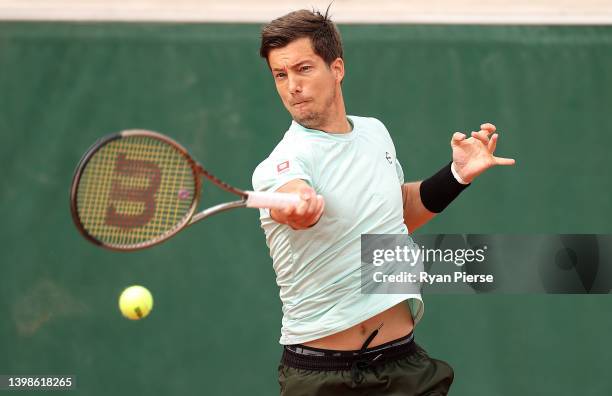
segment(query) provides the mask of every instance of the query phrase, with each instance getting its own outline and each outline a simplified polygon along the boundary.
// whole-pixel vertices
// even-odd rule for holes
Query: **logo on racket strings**
[[[151,161],[128,159],[125,153],[118,153],[115,167],[115,176],[112,182],[109,198],[112,202],[108,205],[106,213],[105,221],[107,225],[119,227],[125,230],[140,227],[145,225],[154,217],[156,208],[155,195],[160,187],[161,179],[161,171],[157,164]],[[123,213],[117,210],[116,204],[121,201],[126,202],[142,203],[144,209],[139,213]],[[121,181],[125,178],[144,178],[149,182],[143,187],[127,185]]]

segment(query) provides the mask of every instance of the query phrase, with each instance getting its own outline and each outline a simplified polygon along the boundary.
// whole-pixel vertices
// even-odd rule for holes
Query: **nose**
[[[301,84],[299,79],[296,75],[289,74],[287,78],[288,78],[288,82],[289,90],[291,94],[300,93],[302,89],[301,88]]]

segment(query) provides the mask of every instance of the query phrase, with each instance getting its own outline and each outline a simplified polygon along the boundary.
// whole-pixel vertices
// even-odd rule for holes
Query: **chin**
[[[298,119],[294,118],[296,122],[297,122],[301,125],[309,129],[319,129],[319,127],[320,123],[315,119],[306,118]]]
[[[305,114],[292,114],[293,119],[301,125],[310,129],[319,129],[317,128],[321,123],[319,114],[315,113],[309,113]]]

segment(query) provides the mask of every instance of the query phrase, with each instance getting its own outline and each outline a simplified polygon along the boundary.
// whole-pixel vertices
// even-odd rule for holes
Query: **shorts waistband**
[[[395,340],[370,348],[362,350],[346,351],[332,350],[309,347],[301,344],[293,345],[286,345],[284,348],[281,362],[287,366],[300,369],[315,370],[348,370],[353,368],[357,365],[361,368],[378,365],[387,362],[399,359],[412,354],[416,351],[416,345],[414,341],[414,334],[412,333]]]

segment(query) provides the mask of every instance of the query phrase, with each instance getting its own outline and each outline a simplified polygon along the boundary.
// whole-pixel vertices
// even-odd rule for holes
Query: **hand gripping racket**
[[[300,202],[299,195],[283,193],[243,191],[218,179],[195,161],[183,147],[171,139],[159,133],[143,130],[128,130],[101,138],[88,150],[79,163],[72,181],[71,194],[71,210],[73,219],[80,232],[92,243],[114,250],[137,250],[155,245],[171,237],[184,228],[216,213],[239,207],[282,209]],[[240,200],[218,204],[195,214],[201,195],[202,175],[222,189],[239,196]]]

